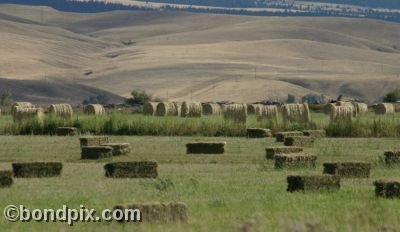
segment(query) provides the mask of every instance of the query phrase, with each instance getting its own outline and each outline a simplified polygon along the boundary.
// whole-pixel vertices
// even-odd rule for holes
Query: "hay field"
[[[240,102],[250,102],[268,98],[283,99],[290,93],[298,97],[311,93],[321,93],[333,97],[341,94],[374,102],[388,91],[400,86],[399,76],[400,70],[400,25],[383,21],[330,18],[260,17],[196,14],[178,12],[113,12],[94,14],[83,14],[61,13],[45,7],[30,7],[7,5],[0,5],[0,44],[2,52],[0,59],[0,77],[9,79],[38,81],[61,80],[91,86],[127,97],[132,89],[142,89],[164,99],[202,101],[230,100]],[[43,91],[36,91],[29,96],[41,95]]]
[[[274,170],[272,161],[266,161],[264,147],[277,144],[274,139],[213,138],[214,141],[227,141],[227,149],[225,154],[220,156],[189,156],[185,154],[185,143],[192,141],[208,141],[212,138],[193,137],[114,137],[110,139],[131,143],[133,150],[128,156],[96,161],[81,161],[78,137],[21,136],[0,136],[0,167],[9,169],[12,161],[62,161],[65,165],[60,178],[36,179],[16,179],[12,187],[1,190],[0,208],[12,203],[24,204],[27,208],[59,208],[63,203],[71,207],[77,207],[81,204],[99,210],[119,204],[147,201],[181,201],[186,203],[189,208],[189,220],[187,224],[145,225],[136,226],[127,224],[121,225],[115,222],[109,223],[76,223],[72,229],[79,231],[108,231],[112,230],[129,231],[221,231],[231,231],[243,221],[254,220],[260,231],[294,231],[290,228],[300,228],[306,224],[319,226],[317,231],[377,231],[383,228],[399,228],[398,211],[400,201],[375,198],[372,182],[378,177],[400,177],[399,169],[383,167],[378,161],[384,150],[398,148],[398,139],[336,139],[328,138],[317,140],[313,148],[306,148],[306,152],[318,154],[317,168],[313,170]],[[352,179],[342,180],[342,188],[339,192],[305,193],[286,193],[286,177],[291,174],[322,173],[322,161],[352,161],[353,159],[373,162],[372,175],[369,179]],[[159,164],[159,179],[106,179],[103,166],[106,161],[157,160]],[[0,222],[0,231],[41,231],[45,230],[60,231],[70,229],[68,225],[61,223],[8,223],[1,217]]]

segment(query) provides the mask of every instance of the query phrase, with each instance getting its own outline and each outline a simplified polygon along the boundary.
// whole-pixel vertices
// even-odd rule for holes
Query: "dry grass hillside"
[[[308,93],[321,93],[335,98],[339,94],[374,102],[387,91],[400,87],[400,24],[379,21],[336,18],[254,17],[164,12],[113,12],[94,14],[63,13],[44,7],[29,7],[9,5],[0,5],[0,77],[19,80],[31,80],[48,82],[50,88],[55,79],[87,85],[127,97],[132,89],[142,89],[164,99],[188,99],[205,101],[226,100],[249,102],[270,98],[283,99],[290,93],[300,97]]]

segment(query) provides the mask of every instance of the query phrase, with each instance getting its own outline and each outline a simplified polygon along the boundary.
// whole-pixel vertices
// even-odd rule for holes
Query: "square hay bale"
[[[119,162],[109,163],[104,166],[106,173],[106,177],[121,178],[157,178],[158,174],[157,167],[158,166],[157,162],[151,161],[134,161],[132,162]]]
[[[279,169],[284,168],[314,168],[316,165],[317,156],[315,155],[305,154],[301,153],[297,153],[295,154],[276,154],[274,160],[275,158],[275,168]]]
[[[285,146],[280,146],[278,147],[267,147],[266,150],[266,159],[274,159],[274,156],[278,154],[286,154],[299,153],[303,152],[303,148],[302,147],[290,146],[291,147]]]
[[[304,136],[308,136],[312,137],[317,138],[325,137],[326,135],[326,134],[325,130],[304,130],[303,132]]]
[[[13,181],[12,177],[13,175],[12,171],[8,170],[0,170],[0,188],[5,187],[10,187],[12,185]]]
[[[110,157],[113,155],[113,148],[109,146],[88,146],[86,147],[82,147],[81,150],[81,159],[98,159]]]
[[[371,164],[366,162],[347,162],[337,163],[331,162],[333,163],[325,163],[323,164],[324,168],[323,173],[326,174],[337,175],[342,177],[353,178],[368,178],[370,174]]]
[[[61,175],[62,167],[63,167],[62,163],[58,162],[25,162],[23,163],[12,163],[13,172],[15,177],[22,178],[30,178],[51,177],[56,177]]]
[[[284,142],[286,136],[303,136],[303,132],[299,131],[290,131],[286,132],[279,132],[275,133],[277,143],[278,142]]]
[[[85,137],[81,137],[80,140],[80,145],[81,147],[94,146],[101,146],[99,145],[109,143],[109,137],[107,136],[89,136]]]
[[[375,188],[375,192],[376,196],[380,197],[391,198],[400,198],[400,180],[378,180],[374,182]]]
[[[125,155],[129,154],[131,150],[130,145],[129,143],[104,143],[106,144],[101,144],[101,146],[111,147],[113,148],[112,155],[115,156]]]
[[[292,136],[288,137],[286,136],[284,140],[284,145],[287,146],[294,146],[305,147],[309,147],[313,145],[314,144],[315,138],[314,137],[304,136]]]
[[[73,136],[77,135],[78,130],[76,129],[78,128],[72,127],[58,127],[56,130],[56,134],[59,136]]]
[[[395,165],[399,165],[400,163],[400,151],[388,151],[384,152],[384,155],[386,164],[393,165],[393,164]]]
[[[247,137],[250,138],[259,138],[272,137],[272,133],[270,129],[258,128],[247,128]]]
[[[308,176],[288,176],[287,179],[288,186],[287,190],[288,192],[301,191],[335,191],[340,189],[340,178],[339,176],[329,175],[312,175]]]
[[[125,207],[120,205],[114,207],[114,210],[118,209],[123,211],[127,209],[139,210],[141,215],[141,222],[148,223],[186,223],[188,220],[188,209],[185,203],[178,203],[172,202],[174,203],[154,203],[132,204]],[[124,221],[119,221],[122,222]]]
[[[192,142],[194,143],[190,143],[186,144],[187,152],[187,154],[223,154],[225,150],[225,148],[226,142]]]

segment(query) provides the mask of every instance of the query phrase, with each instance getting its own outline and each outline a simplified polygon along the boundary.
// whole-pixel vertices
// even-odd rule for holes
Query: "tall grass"
[[[350,123],[344,122],[330,123],[329,117],[321,113],[312,113],[312,121],[309,123],[284,123],[280,117],[277,121],[263,120],[265,121],[257,121],[256,117],[250,114],[245,125],[224,120],[222,116],[206,116],[199,118],[163,117],[147,116],[139,114],[132,114],[120,112],[113,112],[106,115],[96,116],[91,116],[80,114],[75,115],[72,119],[67,119],[51,116],[47,116],[42,122],[35,120],[26,121],[19,124],[13,122],[11,116],[0,116],[0,134],[11,135],[54,135],[57,127],[76,127],[83,134],[91,134],[98,135],[102,134],[115,135],[135,135],[178,136],[246,136],[246,128],[268,128],[274,131],[284,131],[314,129],[325,129],[328,135],[332,137],[400,137],[400,119],[399,115],[377,116],[373,114],[369,114],[355,119]]]

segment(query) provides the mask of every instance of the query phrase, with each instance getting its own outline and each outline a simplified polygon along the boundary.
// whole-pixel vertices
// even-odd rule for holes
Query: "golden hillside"
[[[334,97],[340,94],[373,102],[389,90],[400,87],[400,24],[381,21],[332,18],[258,17],[162,12],[114,12],[91,14],[62,13],[45,7],[29,7],[9,5],[0,5],[0,77],[11,79],[43,81],[53,79],[91,86],[127,97],[132,89],[142,89],[164,99],[188,99],[205,101],[226,100],[249,102],[270,98],[284,100],[289,92],[299,97],[314,92]]]

